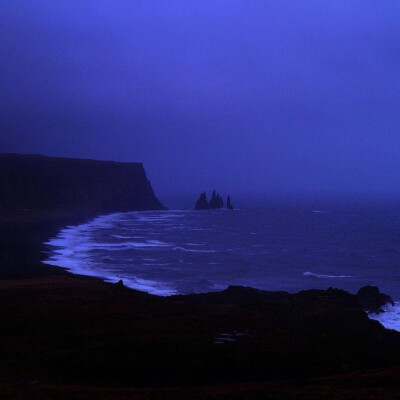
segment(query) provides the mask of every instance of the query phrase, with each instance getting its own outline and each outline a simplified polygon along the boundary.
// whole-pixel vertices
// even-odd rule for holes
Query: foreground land
[[[70,385],[43,384],[34,388],[17,388],[9,384],[0,385],[1,398],[5,400],[18,400],[22,399],[43,400],[68,400],[72,399],[103,400],[187,400],[237,400],[241,399],[256,400],[271,400],[275,399],[282,400],[316,400],[320,399],[343,400],[363,400],[367,399],[382,400],[398,400],[400,388],[399,379],[400,369],[385,369],[336,375],[325,378],[319,378],[308,380],[248,383],[199,387],[164,388],[159,389],[125,388],[104,388]]]
[[[383,328],[378,322],[369,319],[354,296],[340,290],[311,290],[293,294],[282,292],[265,292],[249,288],[235,287],[216,293],[162,298],[104,283],[100,280],[68,275],[63,269],[41,265],[41,243],[56,232],[60,226],[81,221],[89,216],[34,214],[25,213],[2,218],[0,225],[0,388],[1,398],[64,399],[70,398],[117,399],[205,399],[339,398],[398,398],[400,391],[400,334]]]

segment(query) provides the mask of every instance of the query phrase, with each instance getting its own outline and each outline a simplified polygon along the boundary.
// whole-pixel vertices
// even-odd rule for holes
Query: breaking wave
[[[309,276],[313,277],[326,279],[329,278],[354,278],[354,276],[348,275],[335,275],[317,274],[312,272],[306,271],[308,272],[303,272],[303,276]]]

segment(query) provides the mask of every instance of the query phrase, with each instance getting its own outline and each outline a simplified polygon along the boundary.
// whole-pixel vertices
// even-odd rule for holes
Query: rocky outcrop
[[[41,279],[1,282],[0,291],[1,316],[0,343],[2,382],[22,373],[32,379],[69,386],[73,382],[96,387],[111,385],[138,386],[142,394],[145,387],[206,387],[208,391],[218,383],[234,383],[227,395],[214,397],[232,399],[240,381],[247,385],[251,382],[284,380],[302,388],[301,395],[287,398],[311,398],[304,386],[309,378],[356,371],[349,381],[359,380],[358,371],[400,366],[400,332],[385,329],[379,322],[368,318],[355,296],[341,290],[308,290],[297,293],[269,292],[234,285],[221,292],[182,296],[160,297],[128,289],[117,290],[115,285],[107,285],[96,279],[83,279],[77,276],[63,277],[47,277]],[[235,398],[282,398],[261,391],[258,385],[252,395]],[[367,399],[374,381],[367,378],[367,385],[359,396],[342,397]],[[19,392],[16,396],[0,397],[14,399],[28,398]],[[384,376],[374,384],[385,386],[387,381]],[[331,390],[313,398],[324,398],[335,389],[334,385]],[[195,392],[191,397],[184,393],[181,398],[199,398]],[[394,396],[374,398],[398,398],[398,384]],[[45,398],[35,391],[32,398]],[[77,398],[70,393],[65,398]]]
[[[212,194],[212,196],[209,202],[207,201],[207,197],[206,192],[201,193],[201,194],[195,205],[195,209],[198,210],[221,209],[224,205],[224,202],[222,197],[214,190]]]
[[[164,208],[155,195],[141,163],[131,163],[48,157],[37,155],[2,154],[0,158],[0,212],[28,210],[51,210],[93,212],[113,212],[137,210],[160,209]]]
[[[212,209],[218,209],[223,207],[224,203],[222,197],[218,194],[217,194],[215,190],[214,190],[212,194],[212,197],[209,203],[209,208]]]
[[[380,292],[378,287],[374,286],[365,286],[360,289],[357,293],[357,298],[360,304],[364,310],[370,313],[379,313],[384,312],[383,307],[388,304],[394,306],[394,302],[390,296]]]
[[[209,204],[207,200],[206,192],[202,192],[200,196],[195,205],[195,209],[198,210],[204,210],[209,209]]]
[[[231,199],[229,195],[228,194],[227,201],[227,209],[229,210],[233,210],[233,205],[231,203]]]
[[[369,368],[375,368],[379,365],[400,365],[400,333],[386,329],[378,322],[369,318],[361,306],[356,296],[345,291],[331,288],[327,290],[307,290],[296,293],[278,292],[270,292],[247,287],[229,286],[225,291],[172,297],[178,301],[188,303],[195,309],[221,311],[212,320],[215,324],[215,345],[221,351],[219,361],[213,360],[217,371],[229,371],[230,376],[238,376],[245,371],[256,371],[276,377],[292,374],[297,378],[301,375],[324,374]],[[235,359],[237,353],[244,356],[242,360]],[[222,309],[227,313],[225,318]]]

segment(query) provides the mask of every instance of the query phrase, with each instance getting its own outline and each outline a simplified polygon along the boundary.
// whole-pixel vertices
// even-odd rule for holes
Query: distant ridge
[[[161,209],[165,208],[156,197],[148,180],[142,163],[130,162],[103,161],[87,159],[56,157],[50,157],[41,155],[9,154],[0,154],[0,212],[27,210],[50,210],[92,212],[113,212],[139,210]]]

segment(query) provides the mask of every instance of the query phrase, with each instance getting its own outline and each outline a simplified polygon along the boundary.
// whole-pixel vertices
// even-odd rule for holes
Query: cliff
[[[142,163],[128,163],[79,159],[49,157],[37,155],[0,154],[0,212],[5,212],[26,210],[56,210],[72,212],[113,212],[137,210],[162,209],[165,208],[156,197],[148,180]]]

